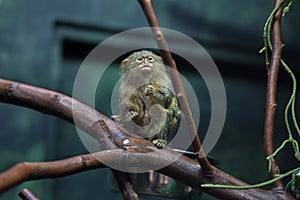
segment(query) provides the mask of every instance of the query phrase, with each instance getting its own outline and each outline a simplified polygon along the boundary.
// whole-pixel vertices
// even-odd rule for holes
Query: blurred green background
[[[250,183],[256,183],[268,178],[263,151],[263,132],[265,95],[267,74],[264,62],[264,56],[257,54],[262,45],[262,32],[265,21],[273,6],[272,1],[220,0],[209,1],[199,0],[182,1],[166,0],[153,0],[154,8],[162,27],[176,30],[188,35],[199,42],[209,53],[217,65],[223,78],[227,94],[227,117],[222,134],[216,146],[210,154],[220,162],[219,167],[230,174]],[[112,0],[25,0],[0,0],[0,77],[49,89],[71,95],[77,71],[85,56],[98,44],[107,38],[122,31],[148,25],[137,1]],[[66,122],[51,116],[45,115],[26,108],[0,103],[0,119],[1,123],[0,134],[0,171],[7,169],[17,163],[25,161],[49,161],[86,153],[87,151],[81,142],[74,127]],[[15,187],[0,195],[0,199],[19,199],[16,194],[27,186],[42,200],[63,199],[121,199],[120,195],[110,191],[107,184],[107,169],[99,169],[53,180],[32,181]],[[300,26],[298,26],[300,15],[300,4],[296,1],[290,12],[283,20],[283,41],[286,45],[283,51],[283,57],[292,67],[297,78],[300,72],[299,67]],[[194,74],[191,66],[179,57],[174,56],[180,71],[189,80],[197,95],[201,113],[199,132],[204,134],[207,129],[210,117],[210,98],[201,77]],[[106,115],[111,116],[110,101],[112,89],[119,78],[118,60],[108,68],[106,76],[101,79],[96,97],[98,110]],[[283,121],[283,111],[291,91],[291,81],[282,69],[279,78],[278,111],[276,122],[276,147],[287,136]],[[289,145],[285,152],[278,156],[280,167],[283,172],[298,165],[293,156],[292,150]],[[203,195],[202,199],[215,199],[207,195]]]

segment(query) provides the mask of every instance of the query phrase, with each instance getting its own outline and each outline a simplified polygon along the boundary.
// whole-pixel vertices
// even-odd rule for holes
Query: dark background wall
[[[219,167],[235,176],[252,183],[267,179],[267,169],[264,161],[262,141],[266,80],[266,72],[263,56],[257,53],[262,46],[262,32],[266,17],[274,5],[268,1],[259,1],[233,0],[229,2],[224,0],[204,1],[193,0],[188,2],[167,0],[163,1],[153,0],[155,10],[162,27],[176,30],[188,35],[204,46],[216,63],[224,80],[227,93],[227,116],[225,125],[219,142],[210,154],[220,161]],[[48,0],[0,0],[0,77],[54,90],[71,95],[74,81],[78,68],[85,57],[96,45],[111,36],[124,30],[148,25],[137,1],[109,0]],[[0,128],[0,172],[19,162],[26,161],[45,161],[59,159],[87,152],[80,140],[73,126],[61,120],[28,109],[0,103]],[[33,181],[16,187],[1,195],[0,199],[17,199],[17,193],[25,187],[29,187],[42,199],[121,199],[121,195],[110,192],[107,185],[107,176],[108,170],[100,169],[54,180]],[[297,77],[299,77],[299,49],[300,41],[298,37],[300,30],[298,24],[300,6],[296,2],[289,13],[283,20],[284,57],[293,68]],[[192,75],[188,67],[180,67],[186,64],[179,58],[175,57],[181,72],[186,75],[197,93],[200,104],[201,118],[199,133],[206,129],[210,119],[210,105],[206,90],[198,77]],[[283,111],[291,90],[291,82],[282,69],[279,80],[278,114],[276,128],[276,144],[279,145],[282,139],[287,137],[283,122]],[[97,94],[97,109],[106,114],[111,116],[110,106],[102,102],[110,102],[110,94],[114,83],[118,78],[118,67],[115,62],[110,69],[110,75],[104,81],[108,87]],[[289,147],[285,154],[278,155],[283,172],[298,164],[293,159],[292,151]],[[214,199],[205,195],[202,199]]]

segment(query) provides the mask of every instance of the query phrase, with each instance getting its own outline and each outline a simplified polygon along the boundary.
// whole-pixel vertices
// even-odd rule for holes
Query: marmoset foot
[[[156,139],[152,141],[157,148],[163,148],[167,143],[167,141],[163,139]]]

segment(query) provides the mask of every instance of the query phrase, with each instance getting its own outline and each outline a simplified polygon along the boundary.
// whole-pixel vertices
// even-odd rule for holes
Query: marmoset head
[[[154,67],[159,66],[163,66],[163,62],[161,57],[149,51],[143,50],[141,51],[135,52],[133,53],[128,57],[122,61],[121,66],[121,73],[123,74],[131,70],[136,68],[140,70],[141,70],[142,73],[147,73],[151,72]]]

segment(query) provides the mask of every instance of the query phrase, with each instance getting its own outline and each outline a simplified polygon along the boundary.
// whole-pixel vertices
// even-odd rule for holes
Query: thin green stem
[[[284,115],[286,128],[289,136],[289,139],[285,140],[280,147],[277,148],[275,152],[266,158],[270,162],[283,148],[287,142],[291,142],[292,143],[295,154],[296,159],[300,161],[300,155],[298,142],[294,139],[292,134],[289,122],[289,111],[291,108],[292,114],[292,118],[294,126],[299,136],[300,136],[299,124],[298,126],[295,110],[295,103],[297,87],[297,82],[296,78],[291,70],[285,62],[281,59],[281,63],[284,68],[290,76],[292,79],[293,86],[292,93],[288,102],[286,106]]]
[[[267,26],[268,31],[267,36],[268,45],[271,51],[273,50],[272,46],[271,35],[272,25],[274,17],[277,12],[283,4],[284,2],[284,0],[281,0],[280,2],[274,9],[271,13],[269,17],[265,26]]]
[[[280,147],[277,148],[275,152],[267,157],[266,159],[269,160],[276,156],[279,152],[280,151],[284,148],[287,143],[291,142],[291,140],[289,139],[285,140],[280,146]]]
[[[296,159],[300,161],[300,154],[298,144],[299,143],[295,140],[293,138],[290,127],[288,117],[288,112],[291,107],[292,114],[292,118],[294,126],[295,129],[298,135],[299,136],[300,136],[300,132],[299,127],[296,116],[295,109],[295,103],[297,87],[297,81],[295,76],[291,70],[286,63],[282,60],[281,59],[281,63],[285,69],[292,79],[293,85],[292,93],[289,101],[286,107],[285,112],[285,122],[286,126],[289,136],[289,138],[292,142],[295,153],[295,155]]]
[[[293,88],[291,98],[290,98],[292,102],[291,101],[292,105],[292,117],[294,125],[295,128],[299,136],[300,136],[300,131],[299,126],[297,122],[295,110],[295,104],[297,88],[297,81],[295,76],[291,70],[286,63],[282,60],[281,59],[281,64],[282,64],[284,68],[288,73],[291,77],[293,82]]]
[[[257,188],[261,187],[266,186],[275,182],[288,176],[289,176],[294,173],[300,170],[300,167],[298,167],[284,174],[281,174],[274,178],[258,184],[243,186],[226,185],[218,184],[202,184],[201,187],[204,188],[210,188],[227,189],[248,189]]]
[[[293,1],[294,0],[291,0],[288,5],[284,8],[283,13],[282,17],[283,16],[284,16],[289,12],[291,5],[292,7]]]
[[[272,52],[271,32],[271,27],[273,20],[274,17],[276,13],[282,5],[284,2],[284,0],[281,0],[281,1],[273,10],[267,19],[267,20],[264,26],[263,36],[264,40],[264,47],[260,50],[260,54],[263,50],[265,53],[266,64],[267,70],[269,67],[269,63],[268,46]]]

